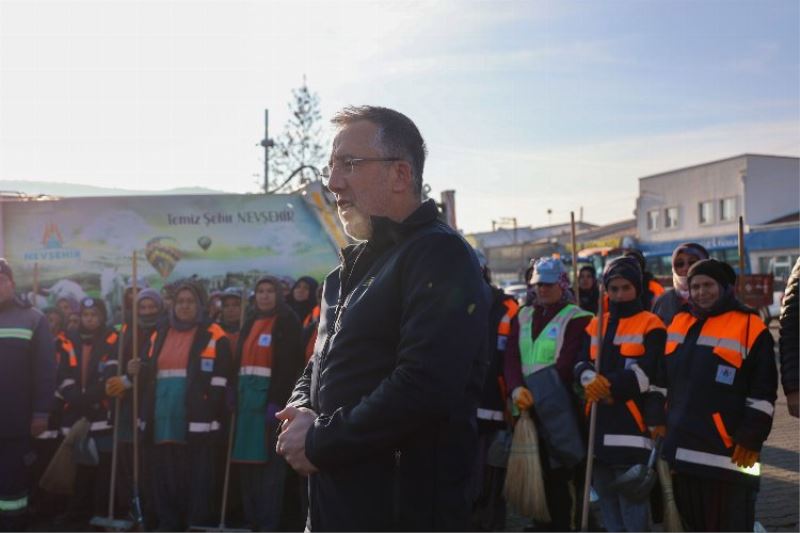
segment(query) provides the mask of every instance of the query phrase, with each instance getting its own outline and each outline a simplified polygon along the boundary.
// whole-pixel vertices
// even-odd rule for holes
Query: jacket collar
[[[424,202],[410,215],[406,219],[399,223],[384,217],[372,216],[371,220],[373,231],[372,237],[365,243],[360,243],[349,245],[341,250],[341,259],[344,264],[356,250],[366,245],[377,251],[381,251],[395,245],[420,228],[434,222],[438,217],[438,209],[433,199],[429,199]]]

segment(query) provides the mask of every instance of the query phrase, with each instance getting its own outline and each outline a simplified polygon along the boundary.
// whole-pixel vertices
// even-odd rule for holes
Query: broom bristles
[[[538,438],[534,422],[527,411],[523,411],[515,427],[508,461],[504,492],[506,499],[521,516],[544,523],[548,523],[552,520],[548,511],[538,444]]]
[[[683,532],[682,521],[675,501],[672,483],[672,478],[670,473],[669,466],[665,460],[659,459],[657,462],[657,470],[662,491],[664,511],[664,515],[663,526],[665,531],[678,533]]]

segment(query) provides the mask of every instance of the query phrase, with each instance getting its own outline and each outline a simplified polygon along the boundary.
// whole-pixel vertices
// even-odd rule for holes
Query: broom
[[[508,463],[504,491],[505,498],[521,516],[532,519],[538,522],[547,523],[552,522],[547,505],[536,427],[528,411],[522,411],[514,430]]]
[[[683,531],[682,522],[675,500],[672,483],[672,479],[668,463],[662,459],[657,460],[657,470],[662,492],[664,511],[663,527],[665,531],[674,532],[679,533]]]
[[[50,493],[60,495],[72,495],[74,491],[74,481],[77,467],[73,457],[74,445],[88,434],[90,424],[86,418],[82,417],[73,425],[55,453],[39,482],[41,488]]]

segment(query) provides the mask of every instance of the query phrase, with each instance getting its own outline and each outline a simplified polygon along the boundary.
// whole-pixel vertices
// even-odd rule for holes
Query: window
[[[713,201],[705,201],[699,203],[699,211],[698,216],[699,224],[704,225],[713,223]]]
[[[731,197],[719,200],[719,217],[720,221],[734,221],[736,214],[736,197]]]
[[[678,227],[678,207],[669,207],[664,210],[665,216],[665,220],[664,225],[665,229],[670,229]]]
[[[651,231],[657,231],[659,228],[659,211],[657,210],[647,211],[647,229]]]

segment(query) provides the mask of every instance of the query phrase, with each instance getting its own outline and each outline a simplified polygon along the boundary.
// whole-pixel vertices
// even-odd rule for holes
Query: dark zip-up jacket
[[[373,216],[373,236],[370,241],[343,249],[342,265],[326,277],[317,347],[290,399],[290,405],[311,408],[319,415],[306,437],[306,455],[320,471],[310,476],[309,526],[314,530],[467,530],[471,506],[468,485],[477,447],[476,411],[485,370],[489,293],[472,248],[448,226],[437,219],[436,203],[428,200],[401,224]]]
[[[799,257],[790,275],[782,302],[779,319],[780,329],[780,337],[779,341],[781,380],[785,394],[798,391],[800,387],[800,373],[798,369],[800,362],[800,260]]]
[[[666,331],[660,319],[652,313],[643,310],[640,299],[630,302],[609,304],[609,313],[603,315],[607,322],[600,355],[600,373],[607,378],[611,385],[611,396],[613,403],[599,402],[597,409],[597,427],[594,448],[596,458],[607,465],[628,465],[646,463],[652,447],[649,427],[664,424],[664,389],[655,385],[663,356],[666,337]],[[575,367],[575,378],[581,383],[584,372],[596,371],[591,346],[594,338],[591,334],[598,321],[595,316],[586,329],[581,360]]]
[[[116,352],[117,348],[118,334],[110,328],[104,327],[89,339],[85,339],[77,332],[68,333],[68,338],[74,348],[77,365],[66,370],[67,380],[63,380],[58,390],[65,402],[64,413],[62,420],[62,430],[66,433],[76,421],[84,416],[90,421],[90,431],[95,434],[109,433],[112,427],[110,423],[110,398],[105,395],[105,383],[108,378],[116,374],[117,368]],[[81,371],[83,363],[83,346],[88,343],[92,345],[87,369],[86,382],[82,381]]]
[[[190,349],[187,367],[186,406],[187,428],[186,437],[189,444],[203,442],[219,443],[226,415],[225,392],[232,364],[232,358],[229,341],[224,331],[218,324],[207,322],[198,324]],[[144,434],[145,442],[152,443],[153,439],[156,396],[157,363],[170,327],[162,324],[152,335],[145,349],[147,359],[143,360],[140,381],[142,391]]]
[[[53,338],[50,332],[47,319],[41,312],[16,298],[0,306],[0,439],[11,439],[20,438],[30,435],[31,418],[35,414],[46,416],[51,411],[56,383],[56,367]]]
[[[511,323],[519,308],[513,297],[505,294],[501,289],[491,287],[492,299],[489,317],[487,369],[477,414],[479,432],[484,433],[504,428],[507,424],[504,416],[506,405],[506,396],[508,392],[504,376],[504,356],[511,329]]]
[[[771,429],[777,386],[777,374],[772,336],[756,313],[734,302],[707,318],[697,319],[687,312],[677,314],[670,326],[665,358],[664,386],[668,388],[668,414],[667,433],[662,452],[676,470],[698,476],[743,483],[758,484],[757,469],[743,470],[730,461],[735,445],[740,444],[750,450],[759,452]]]

